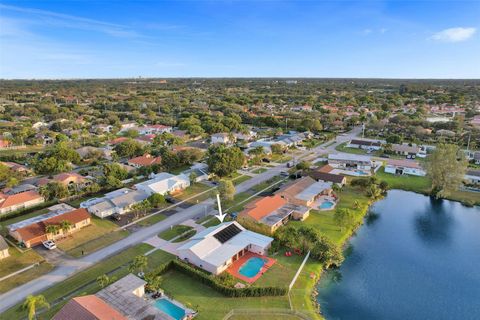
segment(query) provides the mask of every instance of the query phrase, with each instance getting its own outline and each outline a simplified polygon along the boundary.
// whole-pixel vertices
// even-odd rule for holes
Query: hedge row
[[[250,297],[273,296],[283,296],[287,294],[287,288],[275,287],[256,287],[236,288],[227,286],[220,282],[217,277],[206,273],[202,270],[197,269],[179,260],[173,260],[156,268],[152,273],[157,274],[161,274],[166,272],[171,269],[174,269],[198,280],[206,285],[228,297]]]

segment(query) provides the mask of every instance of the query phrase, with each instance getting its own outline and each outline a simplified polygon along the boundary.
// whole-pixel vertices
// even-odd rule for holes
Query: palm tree
[[[137,255],[132,262],[129,267],[129,272],[133,273],[137,270],[138,270],[143,273],[145,267],[146,268],[148,264],[148,259],[146,256],[142,255]]]
[[[68,232],[72,227],[72,223],[70,221],[64,220],[62,222],[61,220],[60,227],[64,234],[68,233]]]
[[[31,295],[28,295],[23,304],[22,308],[28,310],[28,318],[29,320],[36,319],[36,309],[44,307],[48,309],[50,308],[50,306],[43,295],[39,295],[35,296]]]
[[[45,231],[48,234],[57,235],[59,230],[61,229],[59,225],[51,224],[47,225],[46,224]]]
[[[100,286],[102,288],[106,287],[110,282],[111,281],[109,277],[105,274],[98,276],[96,280],[97,282]]]

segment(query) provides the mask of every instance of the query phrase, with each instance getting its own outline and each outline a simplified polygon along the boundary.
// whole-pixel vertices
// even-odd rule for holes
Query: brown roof
[[[243,215],[247,215],[254,219],[258,221],[278,209],[287,204],[287,200],[278,195],[268,197],[264,197],[254,201],[246,205],[244,210],[239,214]]]
[[[292,198],[304,190],[308,187],[316,182],[315,180],[308,176],[305,176],[298,180],[293,181],[280,189],[277,193],[277,194],[281,194],[285,195],[290,198]]]
[[[328,165],[325,165],[317,170],[317,171],[322,172],[328,173],[332,171],[334,168],[331,166],[327,164]]]
[[[22,192],[17,194],[9,195],[7,195],[0,193],[0,209],[9,207],[23,203],[37,199],[42,198],[42,196],[37,192],[32,190],[30,191]]]
[[[46,234],[45,229],[47,225],[59,224],[63,221],[68,221],[75,224],[88,219],[90,215],[86,209],[80,208],[48,219],[34,223],[16,230],[19,234],[24,242],[40,237]]]
[[[333,174],[327,172],[317,171],[312,171],[308,173],[309,176],[316,180],[321,180],[327,182],[339,183],[343,183],[345,178],[345,177],[341,175]]]
[[[55,320],[69,320],[73,319],[78,320],[128,320],[122,314],[97,296],[93,295],[86,295],[88,296],[77,297],[70,300],[52,319]]]
[[[378,141],[362,140],[357,139],[353,139],[349,142],[352,144],[367,146],[381,146],[381,143],[377,142]]]
[[[160,164],[161,162],[161,157],[154,157],[148,154],[146,155],[145,155],[133,158],[129,160],[128,159],[128,163],[134,164],[140,166],[150,166],[156,164]]]

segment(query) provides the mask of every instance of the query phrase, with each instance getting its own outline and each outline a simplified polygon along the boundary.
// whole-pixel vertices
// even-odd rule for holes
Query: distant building
[[[190,178],[191,174],[193,173],[196,177],[194,182],[198,182],[205,181],[209,179],[211,175],[208,169],[208,165],[204,163],[195,163],[191,168],[182,172],[182,174]]]
[[[11,195],[0,193],[0,215],[3,214],[14,211],[28,208],[39,204],[44,202],[44,198],[37,192],[32,190]]]
[[[137,157],[131,159],[126,163],[131,166],[137,168],[145,167],[157,164],[161,164],[161,157],[154,157],[149,154],[145,154],[145,155]]]
[[[479,184],[480,186],[480,170],[467,170],[466,175],[465,173],[464,179],[467,183],[472,184]]]
[[[116,190],[106,194],[103,198],[98,198],[90,199],[80,204],[80,207],[87,208],[88,212],[92,213],[101,218],[105,218],[114,214],[124,214],[129,211],[132,206],[133,205],[142,201],[148,198],[149,194],[146,193],[140,190],[133,190],[126,188],[121,188],[123,189]]]
[[[370,156],[351,154],[342,153],[340,154],[328,154],[328,164],[334,168],[338,168],[348,170],[363,170],[368,171],[372,169],[372,162]]]
[[[228,133],[216,133],[211,135],[211,143],[214,144],[226,144],[234,142],[234,137],[230,137],[230,134]]]
[[[137,190],[142,191],[149,195],[156,193],[164,195],[168,193],[172,194],[180,191],[190,186],[190,180],[188,176],[181,174],[176,176],[165,172],[160,173],[151,175],[149,180],[133,185]]]
[[[310,207],[314,204],[317,199],[322,195],[331,195],[332,191],[332,184],[328,182],[319,182],[308,176],[306,176],[300,179],[295,180],[284,186],[274,194],[281,196],[284,200],[285,199],[291,204]]]
[[[352,139],[347,145],[347,147],[354,148],[356,148],[366,150],[379,150],[382,148],[382,144],[380,142],[376,141],[368,140]]]
[[[215,275],[219,274],[225,270],[235,261],[244,255],[249,251],[261,255],[265,255],[273,240],[272,238],[247,230],[238,223],[234,222],[225,222],[216,226],[210,227],[195,235],[186,243],[177,249],[178,255],[181,260],[192,264]]]
[[[420,165],[417,161],[406,160],[388,159],[385,168],[385,172],[398,175],[406,175],[423,176],[427,175],[425,171]]]
[[[317,181],[321,181],[328,182],[336,184],[341,187],[345,185],[346,183],[346,177],[338,174],[329,173],[333,170],[333,167],[329,166],[328,164],[317,170],[313,170],[308,173],[308,175]]]
[[[393,144],[392,147],[392,151],[396,154],[405,156],[408,158],[415,158],[420,151],[421,150],[419,146],[415,145],[401,144]]]
[[[13,162],[0,162],[2,164],[5,166],[6,166],[11,170],[22,175],[27,175],[32,173],[32,170],[23,165]]]

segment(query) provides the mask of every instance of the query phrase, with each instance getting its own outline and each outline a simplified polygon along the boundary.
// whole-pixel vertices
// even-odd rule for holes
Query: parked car
[[[173,197],[169,196],[166,196],[165,199],[167,203],[174,204],[176,203],[176,201]]]
[[[42,241],[43,246],[49,250],[52,250],[57,248],[56,243],[52,240]]]
[[[281,176],[288,177],[289,175],[289,173],[285,171],[281,171],[280,174]]]
[[[267,158],[263,158],[262,161],[266,163],[270,163],[270,160]]]

